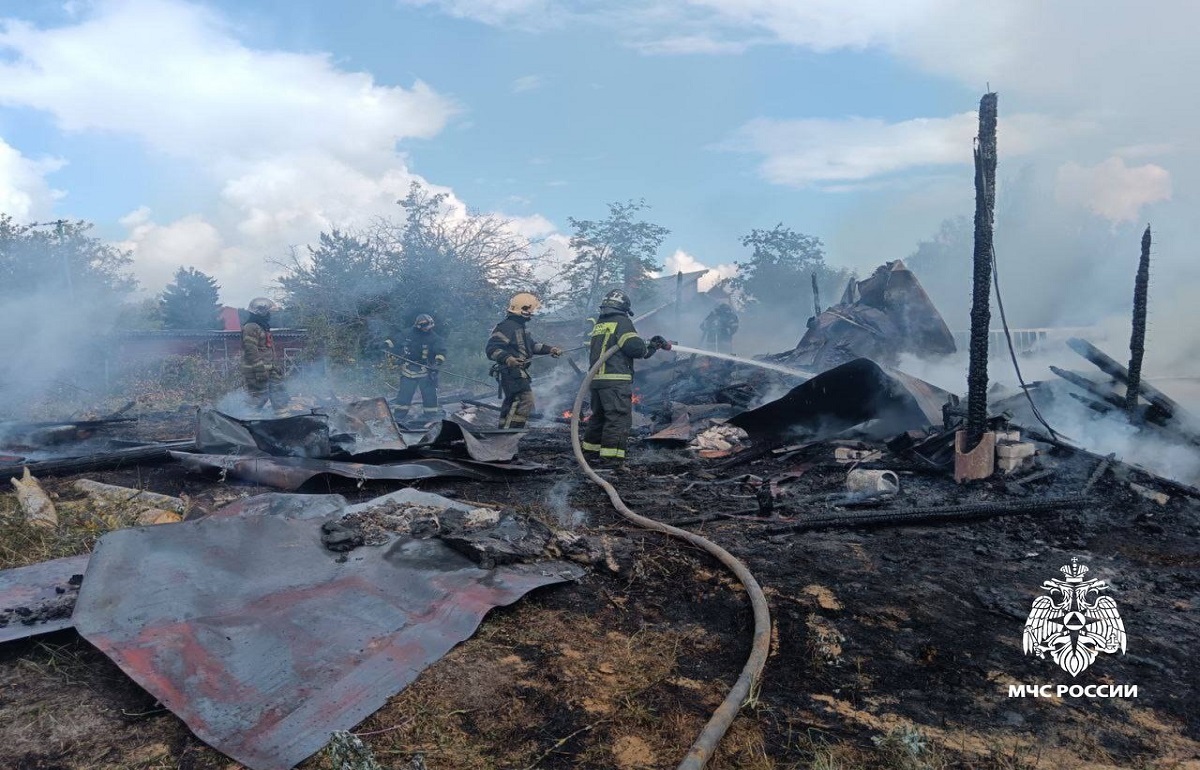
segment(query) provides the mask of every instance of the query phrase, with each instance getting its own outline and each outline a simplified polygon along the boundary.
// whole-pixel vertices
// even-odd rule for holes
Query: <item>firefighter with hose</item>
[[[647,342],[639,336],[634,326],[630,299],[623,290],[609,291],[600,304],[599,314],[591,332],[589,358],[593,366],[609,348],[620,349],[606,360],[592,381],[590,391],[592,414],[581,443],[584,452],[597,453],[601,460],[617,463],[623,462],[633,422],[632,383],[635,360],[650,358],[658,349],[671,350],[671,343],[657,334]]]

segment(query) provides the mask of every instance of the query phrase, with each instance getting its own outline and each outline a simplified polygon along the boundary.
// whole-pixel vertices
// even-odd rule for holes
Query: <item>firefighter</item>
[[[649,358],[659,349],[670,349],[670,343],[660,336],[652,337],[648,343],[639,336],[631,319],[632,311],[628,295],[619,289],[609,292],[601,302],[599,315],[591,333],[589,361],[593,367],[604,352],[613,347],[619,347],[619,352],[612,355],[599,370],[591,382],[590,393],[592,413],[581,443],[583,451],[597,453],[601,459],[621,462],[625,459],[627,442],[632,428],[633,413],[632,398],[632,381],[635,360]]]
[[[540,305],[538,298],[530,293],[518,293],[510,301],[505,319],[495,326],[485,348],[485,356],[493,362],[491,373],[498,381],[504,399],[501,409],[499,428],[524,428],[534,409],[534,401],[528,369],[533,356],[549,354],[557,359],[564,351],[558,347],[535,342],[526,331],[526,324]]]
[[[721,303],[708,314],[701,324],[704,345],[709,346],[715,352],[732,353],[732,337],[738,330],[739,320],[737,315],[728,303]]]
[[[445,361],[445,345],[441,336],[434,331],[435,322],[431,315],[421,314],[416,317],[412,328],[402,338],[397,356],[400,367],[401,379],[396,399],[396,419],[402,423],[409,415],[410,405],[418,388],[422,399],[422,417],[427,424],[442,417],[437,394],[439,369]],[[389,339],[383,343],[389,350],[394,348],[394,343]]]
[[[290,399],[283,385],[284,372],[276,350],[270,328],[270,313],[276,308],[269,298],[260,297],[251,301],[248,306],[248,317],[242,327],[242,346],[243,350],[242,369],[248,401],[253,409],[262,410],[269,400],[276,413],[282,412]]]

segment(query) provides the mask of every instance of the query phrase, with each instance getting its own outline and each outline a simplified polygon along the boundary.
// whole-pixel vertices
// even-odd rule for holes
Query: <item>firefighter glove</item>
[[[671,348],[671,342],[660,335],[655,335],[649,341],[651,347],[657,349],[670,350]]]
[[[564,352],[562,348],[555,346],[550,349],[549,353],[552,357],[557,358],[561,356]]]
[[[506,366],[515,368],[524,366],[527,362],[525,359],[514,356],[510,356],[505,359],[505,364]]]

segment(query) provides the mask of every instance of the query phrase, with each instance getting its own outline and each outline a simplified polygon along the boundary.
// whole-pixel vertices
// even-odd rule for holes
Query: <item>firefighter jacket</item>
[[[703,320],[701,328],[706,337],[725,338],[730,338],[737,332],[739,325],[738,315],[727,305],[723,304],[717,307]]]
[[[517,314],[509,313],[506,318],[496,325],[486,345],[485,354],[488,359],[494,362],[502,380],[516,378],[528,380],[529,376],[527,369],[528,363],[534,355],[542,355],[551,353],[552,346],[534,341],[525,328],[527,319]],[[522,366],[510,367],[505,363],[510,356],[526,362]]]
[[[400,360],[402,376],[413,379],[427,377],[430,368],[438,368],[445,361],[446,351],[444,340],[434,331],[423,331],[415,328],[409,330],[402,339],[399,356],[404,360]]]
[[[268,321],[261,316],[251,314],[242,328],[242,344],[243,350],[242,367],[244,372],[265,377],[278,368],[275,348]]]
[[[620,351],[612,355],[599,370],[592,382],[593,387],[632,382],[635,360],[649,358],[657,348],[650,347],[638,334],[630,317],[622,312],[601,313],[592,330],[589,355],[589,364],[594,366],[604,352],[613,347],[618,347]]]

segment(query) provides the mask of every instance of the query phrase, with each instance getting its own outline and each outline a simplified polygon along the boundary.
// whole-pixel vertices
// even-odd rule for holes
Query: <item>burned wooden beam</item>
[[[1130,377],[1127,369],[1088,341],[1078,338],[1069,338],[1066,343],[1071,349],[1098,367],[1101,371],[1125,385],[1129,385]],[[1188,412],[1176,402],[1142,379],[1137,385],[1137,392],[1148,401],[1170,416],[1179,419],[1189,416]]]
[[[889,509],[867,513],[853,513],[817,516],[792,525],[767,530],[766,535],[780,535],[809,530],[829,528],[848,528],[878,526],[900,526],[943,521],[956,522],[1000,516],[1042,513],[1058,510],[1084,508],[1098,504],[1098,499],[1083,496],[1064,497],[976,504]]]
[[[1120,410],[1125,411],[1127,407],[1125,398],[1110,390],[1105,390],[1103,386],[1077,373],[1050,365],[1050,370],[1061,378],[1085,391],[1092,396],[1110,407]],[[1164,427],[1170,427],[1172,416],[1153,404],[1144,407],[1140,405],[1135,406],[1135,421],[1140,422],[1144,421]],[[1102,412],[1107,413],[1113,409],[1105,408]]]
[[[814,271],[811,275],[811,282],[814,310],[814,318],[821,315],[820,297],[816,273]]]
[[[997,94],[988,92],[981,99],[979,110],[979,132],[974,155],[976,200],[974,223],[974,261],[968,380],[968,395],[965,448],[969,450],[977,446],[986,430],[987,412],[987,369],[992,267],[993,232],[997,154],[996,135],[997,113]]]
[[[1144,353],[1144,347],[1148,292],[1148,280],[1151,233],[1149,224],[1143,234],[1141,244],[1141,254],[1135,284],[1130,350],[1131,354],[1129,368],[1128,386],[1125,398],[1125,410],[1133,421],[1138,420],[1137,405],[1141,381],[1141,370]]]
[[[191,439],[181,440],[106,452],[89,456],[46,461],[16,463],[0,465],[0,479],[10,474],[21,475],[23,468],[27,467],[36,475],[42,476],[55,475],[63,475],[169,462],[171,461],[171,451],[186,452],[195,450],[195,441]]]

